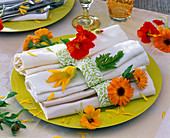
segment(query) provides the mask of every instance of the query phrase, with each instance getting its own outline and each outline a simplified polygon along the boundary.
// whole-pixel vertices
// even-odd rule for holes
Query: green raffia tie
[[[62,67],[65,67],[69,65],[75,65],[76,59],[73,59],[70,55],[69,51],[66,49],[62,49],[64,50],[61,50],[56,53],[59,59],[59,61]]]
[[[93,87],[97,93],[100,105],[100,107],[104,107],[112,105],[112,103],[111,103],[109,98],[108,97],[108,93],[107,88],[110,84],[110,81],[106,81],[104,82],[99,84]]]
[[[86,59],[82,59],[76,62],[76,65],[81,71],[82,72],[88,87],[91,87],[96,85],[102,82],[103,80],[103,76],[100,70],[93,61],[89,58],[84,58]]]

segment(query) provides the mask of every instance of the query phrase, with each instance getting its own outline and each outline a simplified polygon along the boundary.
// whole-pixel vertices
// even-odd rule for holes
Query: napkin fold
[[[69,96],[67,96],[53,101],[42,102],[44,103],[39,103],[47,119],[50,119],[67,115],[74,114],[76,113],[75,109],[77,109],[79,112],[81,109],[81,102],[84,110],[87,105],[91,105],[96,108],[99,107],[100,107],[99,101],[97,96],[92,96],[88,98],[86,98],[86,97],[82,99],[77,101],[78,100],[72,100],[70,103],[69,101],[66,103],[60,101],[64,101],[65,101],[69,99]],[[148,73],[147,72],[148,83],[144,90],[140,90],[136,87],[138,87],[136,83],[131,83],[131,87],[135,88],[134,89],[133,97],[130,99],[132,100],[140,98],[142,98],[143,97],[139,94],[141,93],[145,95],[146,96],[154,95],[155,94],[155,90],[154,85],[151,78],[150,77]],[[88,89],[88,93],[92,93],[91,94],[95,93],[95,91],[94,89],[90,89],[89,91]],[[82,91],[82,93],[85,93],[87,91]],[[60,100],[58,101],[56,100]]]
[[[46,83],[46,81],[51,74],[51,73],[47,71],[42,71],[44,72],[39,72],[25,77],[25,84],[27,89],[32,95],[35,98],[36,102],[41,102],[47,100],[49,96],[52,92],[55,93],[55,94],[54,98],[58,98],[81,91],[88,88],[85,81],[84,77],[80,71],[77,71],[77,72],[76,76],[72,79],[71,79],[64,92],[63,94],[62,90],[62,86],[55,88],[52,86],[56,83],[54,82],[50,83]],[[117,46],[112,46],[112,50],[110,47],[109,51],[114,53],[112,55],[116,54],[120,49],[124,51],[124,55],[121,60],[117,62],[117,68],[110,71],[102,72],[103,74],[103,80],[109,80],[113,78],[114,77],[119,76],[123,73],[126,68],[132,64],[133,64],[133,68],[132,69],[143,66],[149,64],[149,60],[147,55],[143,48],[142,47],[137,41],[129,40],[125,42],[122,42],[122,45],[118,44],[118,48]],[[95,62],[95,58],[91,57],[92,61]],[[93,56],[99,55],[101,52]]]
[[[47,12],[39,14],[28,14],[17,17],[15,17],[9,20],[10,21],[21,21],[34,20],[47,20],[48,18],[49,11],[47,11]]]
[[[51,64],[55,64],[59,63],[58,58],[55,53],[53,53],[49,51],[45,48],[40,48],[42,49],[29,50],[29,52],[35,55],[37,55],[37,57],[33,57],[27,54],[27,50],[26,52],[18,53],[14,56],[14,66],[17,71],[21,74],[26,76],[37,72],[43,71],[47,69],[45,66],[47,65],[51,65],[49,69],[54,69],[54,66]],[[96,33],[97,37],[94,41],[95,47],[89,51],[89,56],[91,56],[118,43],[128,40],[128,38],[124,31],[123,31],[119,25],[114,25],[103,29],[103,33],[97,34]],[[65,44],[58,44],[53,46],[52,46],[49,48],[55,51],[57,50],[55,48]],[[53,48],[54,46],[54,50]],[[49,57],[49,61],[48,59]]]

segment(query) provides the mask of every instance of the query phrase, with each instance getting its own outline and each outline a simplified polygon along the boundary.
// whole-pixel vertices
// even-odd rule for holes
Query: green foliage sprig
[[[6,124],[7,125],[11,128],[11,133],[12,131],[13,135],[15,135],[17,131],[21,128],[25,128],[27,127],[23,124],[22,124],[20,120],[16,118],[23,112],[28,110],[27,109],[23,109],[16,114],[12,113],[10,116],[6,116],[9,115],[10,112],[6,112],[2,113],[0,111],[0,129],[3,130],[2,124]],[[0,100],[0,107],[6,107],[7,105],[11,105],[7,103],[6,102],[5,100],[10,98],[16,95],[17,93],[13,91],[10,91],[5,98],[1,99]]]
[[[75,110],[77,113],[78,114],[81,116],[82,116],[84,111],[83,110],[83,106],[81,101],[81,110],[79,112],[76,108]]]
[[[128,81],[131,77],[134,77],[133,73],[136,71],[134,70],[131,71],[133,65],[131,65],[123,72],[122,76],[125,80],[125,77]],[[137,82],[135,80],[133,81],[129,81],[132,82]]]
[[[67,39],[64,39],[60,38],[60,41],[66,45],[68,41],[69,42],[71,40]]]
[[[96,64],[100,70],[106,71],[109,70],[117,68],[115,65],[116,65],[116,61],[117,62],[122,58],[124,54],[123,51],[119,51],[114,57],[110,56],[111,53],[103,54],[102,56],[101,53],[99,57],[96,57],[96,61],[95,59]]]

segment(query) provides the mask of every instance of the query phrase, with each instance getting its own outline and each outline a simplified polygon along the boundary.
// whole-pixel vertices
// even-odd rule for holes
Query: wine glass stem
[[[89,7],[83,7],[83,15],[82,22],[83,20],[84,24],[89,25],[91,22],[91,20],[89,16]]]

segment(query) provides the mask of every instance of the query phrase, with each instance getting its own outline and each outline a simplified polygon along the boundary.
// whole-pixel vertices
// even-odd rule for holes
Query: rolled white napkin
[[[27,89],[32,95],[35,98],[36,102],[41,102],[47,100],[49,96],[52,92],[56,94],[55,95],[54,98],[58,98],[63,97],[67,95],[82,91],[83,90],[87,89],[87,84],[86,86],[85,80],[82,74],[78,71],[76,77],[75,77],[71,80],[70,81],[65,90],[63,94],[62,89],[62,87],[60,86],[56,88],[53,88],[54,82],[50,83],[46,83],[45,81],[48,77],[50,74],[49,72],[45,71],[44,72],[40,72],[32,75],[26,76],[25,81],[26,79],[25,84]],[[149,62],[148,58],[145,52],[143,52],[143,53],[139,55],[132,58],[125,63],[118,67],[119,68],[114,69],[110,72],[108,74],[104,74],[103,77],[104,80],[109,80],[117,76],[120,76],[129,65],[133,64],[133,69],[137,67],[140,67],[148,64]],[[140,58],[140,63],[139,61]]]
[[[25,75],[26,72],[24,71],[27,69],[33,69],[34,67],[38,67],[38,68],[43,65],[51,65],[51,64],[53,65],[59,63],[58,57],[57,57],[56,53],[52,52],[45,48],[40,48],[42,49],[29,50],[29,53],[36,55],[36,57],[34,56],[30,56],[32,55],[28,54],[28,51],[25,51],[21,53],[17,53],[14,57],[14,66],[17,72],[18,71],[20,74]],[[50,47],[56,47],[54,48],[60,50],[60,48],[65,48],[67,47],[63,44],[58,44]]]
[[[95,91],[94,89],[89,89],[87,90],[86,90],[79,92],[68,95],[65,96],[57,99],[57,100],[47,101],[41,102],[45,108],[46,107],[57,105],[66,103],[75,101],[86,98],[87,97],[91,96],[97,93]],[[145,69],[146,71],[146,66],[140,66],[142,67],[138,67],[144,71]],[[139,95],[134,95],[132,98],[132,99],[135,98],[139,97],[141,95],[137,96]],[[149,90],[150,89],[146,90],[149,91]],[[146,92],[144,91],[143,91],[144,93]],[[113,77],[114,78],[117,76]]]
[[[46,70],[46,65],[52,65],[51,67],[52,70],[54,66],[51,64],[55,64],[59,63],[58,58],[55,53],[50,53],[46,48],[42,48],[40,49],[32,50],[28,51],[35,55],[37,55],[36,59],[33,57],[27,54],[26,53],[26,52],[19,53],[14,56],[14,66],[15,68],[20,74],[25,75],[29,75],[33,73],[42,71]],[[89,55],[92,55],[98,52],[114,45],[121,42],[128,40],[127,36],[123,30],[121,29],[119,25],[113,25],[113,26],[102,29],[104,30],[104,32],[100,34],[96,34],[97,36],[97,38],[93,41],[95,45],[95,47],[94,48],[90,50]],[[53,50],[53,47],[55,47],[54,50],[55,52],[57,46],[62,46],[60,45],[56,45],[54,46],[50,46],[51,50]],[[41,56],[40,57],[38,56],[41,52]],[[34,61],[35,59],[36,61],[36,62]],[[34,62],[31,61],[33,60]],[[49,57],[49,61],[48,59]],[[42,65],[42,69],[41,67]],[[36,69],[33,69],[34,68]]]
[[[61,98],[56,99],[58,100],[46,101],[42,102],[43,106],[46,107],[57,105],[66,103],[75,101],[86,98],[87,97],[97,94],[96,93],[94,89],[90,89],[88,90],[87,90],[71,94]]]
[[[40,105],[47,119],[50,119],[67,115],[74,114],[76,113],[75,109],[77,109],[79,112],[81,109],[81,102],[84,110],[87,105],[91,105],[96,108],[101,106],[100,105],[97,96],[93,96],[95,97],[86,98],[76,101],[66,103],[62,104],[55,105],[51,106],[43,106],[47,103],[40,103]],[[137,99],[143,97],[139,94],[141,93],[145,95],[146,96],[154,95],[155,93],[155,88],[151,78],[150,77],[148,73],[147,72],[148,83],[144,90],[140,90],[136,87],[138,87],[136,83],[131,83],[131,87],[135,88],[134,89],[133,98],[132,96],[131,100]],[[95,90],[93,89],[92,91],[94,92]],[[48,101],[51,102],[55,102],[53,101]]]

